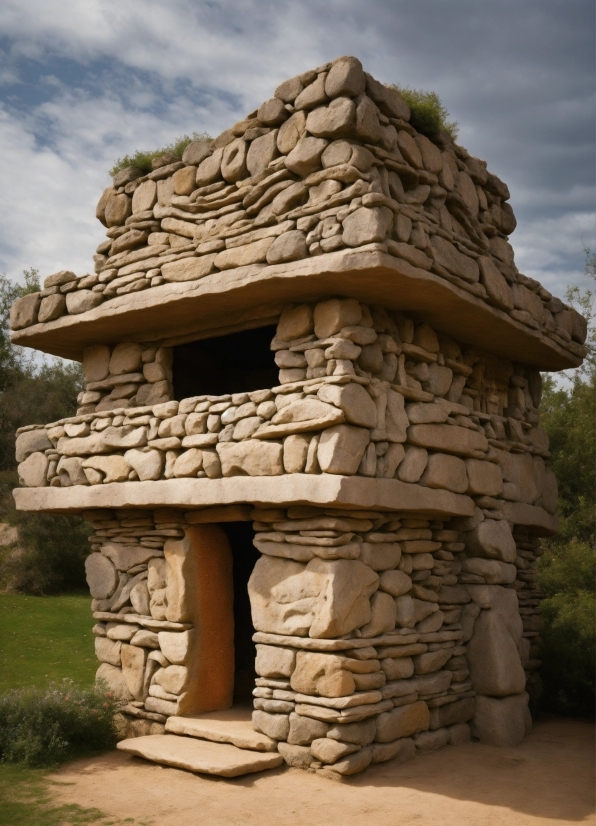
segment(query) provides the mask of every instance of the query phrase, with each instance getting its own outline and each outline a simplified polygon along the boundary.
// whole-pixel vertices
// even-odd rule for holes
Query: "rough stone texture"
[[[388,743],[403,737],[409,737],[429,728],[430,716],[427,704],[423,700],[382,713],[377,719],[376,741],[382,743]]]
[[[466,537],[466,544],[469,555],[499,560],[506,563],[514,562],[516,555],[516,549],[509,525],[506,521],[502,520],[487,519],[482,522],[471,532]]]
[[[502,698],[480,696],[476,697],[476,709],[472,722],[472,734],[482,742],[498,746],[514,746],[522,741],[531,723],[528,708],[528,694],[524,692]]]

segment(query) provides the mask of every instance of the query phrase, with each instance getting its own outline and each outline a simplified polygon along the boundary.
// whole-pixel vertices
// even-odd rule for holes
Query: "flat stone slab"
[[[235,777],[276,768],[284,761],[279,753],[249,751],[232,745],[170,734],[152,735],[124,740],[117,744],[118,750],[161,764],[194,772],[229,777]]]
[[[190,717],[173,716],[168,718],[165,728],[167,733],[181,734],[218,743],[229,743],[241,749],[248,749],[260,752],[276,752],[276,741],[252,728],[251,709],[230,709],[228,710]]]

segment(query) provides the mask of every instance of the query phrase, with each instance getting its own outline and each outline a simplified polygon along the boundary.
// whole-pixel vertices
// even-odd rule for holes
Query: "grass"
[[[391,87],[398,90],[411,110],[410,123],[417,131],[432,139],[436,139],[441,131],[446,131],[455,142],[458,136],[458,122],[449,120],[449,113],[436,92],[397,86],[391,83]]]
[[[97,664],[94,654],[93,638],[91,630],[93,624],[89,596],[75,595],[39,597],[0,593],[0,695],[13,688],[35,686],[43,688],[53,681],[70,678],[78,685],[89,686],[93,683]]]
[[[177,138],[171,143],[159,149],[153,150],[138,150],[131,155],[127,155],[116,160],[109,173],[112,177],[121,170],[130,166],[138,168],[145,174],[149,173],[152,169],[152,160],[165,154],[170,153],[180,159],[186,147],[193,141],[199,139],[211,140],[211,137],[206,133],[201,133],[193,132],[192,136],[185,134]]]
[[[132,819],[114,820],[95,808],[84,808],[76,804],[52,805],[52,786],[66,785],[48,779],[46,771],[29,769],[13,766],[0,764],[0,826],[89,826],[93,823],[97,826],[118,826],[135,823]]]

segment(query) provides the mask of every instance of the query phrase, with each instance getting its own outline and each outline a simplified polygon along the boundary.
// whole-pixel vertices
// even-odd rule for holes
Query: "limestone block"
[[[105,345],[98,344],[85,347],[83,351],[83,371],[88,382],[103,381],[109,375],[110,348]]]
[[[162,474],[164,465],[164,455],[162,451],[153,449],[145,450],[132,449],[125,452],[124,459],[137,474],[140,481],[156,480],[160,478]]]
[[[161,686],[167,692],[173,694],[180,694],[184,689],[188,683],[189,675],[188,669],[184,666],[180,665],[170,665],[165,668],[159,669],[155,674],[153,680],[154,683]]]
[[[147,442],[147,428],[143,426],[139,427],[135,427],[127,425],[122,427],[108,427],[100,433],[100,444],[103,449],[96,452],[105,452],[105,449],[125,450],[131,448],[137,448],[145,446]]]
[[[442,611],[438,610],[433,613],[429,616],[415,625],[415,630],[420,633],[432,633],[438,631],[444,623],[445,615]]]
[[[431,709],[430,713],[431,721],[431,727],[432,729],[464,723],[471,719],[474,715],[475,711],[476,697],[468,697],[443,706]]]
[[[118,571],[126,571],[133,567],[140,565],[151,559],[155,554],[153,550],[142,546],[134,545],[128,545],[113,543],[107,543],[102,547],[102,551],[112,562]]]
[[[469,559],[464,559],[462,563],[462,571],[479,576],[483,577],[488,584],[509,584],[515,581],[517,573],[515,565],[506,563],[493,559],[471,558]]]
[[[247,143],[241,138],[237,138],[224,148],[221,164],[221,173],[224,179],[230,183],[234,183],[242,178],[246,175],[246,165]]]
[[[356,134],[364,141],[371,143],[377,143],[381,135],[381,128],[378,115],[379,113],[377,108],[370,98],[363,94],[356,99],[357,108],[356,111]]]
[[[278,155],[277,146],[277,142],[278,130],[271,130],[270,132],[257,138],[250,143],[246,159],[246,166],[251,177],[261,173],[267,168],[269,163]]]
[[[513,309],[514,303],[512,291],[507,282],[492,259],[486,256],[482,256],[477,260],[480,268],[480,281],[486,290],[491,303],[500,308],[507,311]]]
[[[356,744],[361,747],[366,746],[373,742],[376,732],[376,726],[374,718],[359,722],[351,723],[347,723],[335,726],[328,731],[327,737],[333,740],[340,740],[343,742]]]
[[[352,475],[356,472],[370,438],[368,429],[339,424],[324,430],[320,438],[317,455],[321,471],[335,474]]]
[[[481,742],[499,746],[513,746],[522,742],[526,733],[531,726],[531,719],[528,707],[529,696],[525,691],[501,699],[480,695],[476,697],[476,710],[471,724],[473,737],[478,738]]]
[[[89,483],[82,466],[82,460],[76,457],[66,457],[62,456],[58,463],[57,472],[64,486],[64,477],[66,476],[71,485],[88,485]]]
[[[206,139],[199,139],[192,141],[185,149],[182,156],[182,160],[184,164],[198,165],[211,154],[211,141]]]
[[[484,586],[490,597],[491,607],[480,612],[474,626],[474,630],[468,646],[468,662],[472,681],[477,692],[486,695],[500,697],[522,692],[525,687],[525,673],[521,663],[518,648],[523,628],[518,606],[517,593],[512,589],[495,586]]]
[[[408,593],[411,589],[412,585],[412,581],[410,577],[402,571],[396,570],[385,570],[380,575],[380,579],[379,588],[395,597],[398,597]]]
[[[175,478],[192,477],[196,477],[198,472],[202,467],[202,451],[196,448],[192,448],[179,455],[174,464],[173,470],[173,474]]]
[[[371,598],[370,602],[371,608],[371,618],[369,622],[361,628],[361,637],[373,637],[394,630],[396,623],[396,607],[395,602],[392,596],[381,591],[377,591]]]
[[[281,443],[249,439],[240,443],[227,442],[217,444],[216,448],[221,464],[221,471],[224,477],[241,475],[256,476],[275,476],[283,474],[283,447]]]
[[[342,240],[348,247],[356,247],[375,242],[382,242],[393,225],[393,212],[386,207],[378,207],[374,208],[360,207],[348,215],[343,224]]]
[[[466,456],[473,456],[474,451],[486,451],[488,447],[488,442],[485,436],[479,432],[455,425],[439,424],[423,424],[421,425],[413,425],[408,428],[408,441],[417,446],[436,451],[459,454]]]
[[[416,619],[414,609],[414,599],[409,595],[408,594],[397,597],[395,601],[396,605],[396,625],[407,628],[413,628],[416,622]]]
[[[115,592],[118,582],[118,578],[115,567],[109,559],[103,553],[94,553],[86,558],[85,563],[86,578],[92,597],[100,600],[109,598]]]
[[[442,670],[431,674],[419,676],[412,681],[412,685],[413,689],[417,690],[421,697],[426,697],[447,691],[450,685],[452,677],[452,673],[447,670]]]
[[[430,720],[430,714],[427,704],[421,700],[410,704],[392,709],[379,715],[376,721],[376,742],[383,743],[388,743],[403,737],[410,737],[429,728]]]
[[[507,453],[506,451],[498,451],[498,458],[504,480],[515,484],[520,494],[520,500],[527,504],[533,504],[540,494],[535,473],[535,466],[531,454],[526,453],[522,454]]]
[[[173,716],[179,714],[179,702],[173,702],[157,698],[157,697],[150,696],[145,700],[144,704],[146,710],[161,714],[165,716]]]
[[[132,212],[132,205],[131,198],[123,193],[121,194],[112,194],[108,199],[106,204],[104,213],[107,226],[110,227],[123,225]]]
[[[283,459],[284,471],[287,473],[299,473],[303,472],[306,463],[310,439],[306,436],[299,434],[289,435],[284,441],[283,446]]]
[[[166,584],[166,563],[164,558],[155,558],[149,560],[147,565],[148,571],[148,580],[147,580],[149,591],[152,592],[157,589],[165,588]]]
[[[432,752],[448,744],[450,739],[449,731],[445,728],[441,728],[436,730],[423,732],[414,736],[413,740],[417,751],[426,752]]]
[[[100,662],[108,663],[114,666],[121,666],[121,649],[122,643],[119,641],[114,641],[104,637],[96,637],[94,642],[95,648],[95,655]]]
[[[356,124],[356,104],[347,97],[336,97],[329,105],[317,108],[308,113],[306,124],[306,129],[312,135],[319,138],[338,138],[349,134]]]
[[[296,654],[296,665],[291,677],[291,685],[293,690],[299,693],[327,697],[340,697],[347,696],[353,693],[355,689],[354,675],[343,669],[343,658],[337,655],[300,651]]]
[[[419,481],[426,467],[428,460],[428,453],[424,448],[408,446],[405,451],[405,456],[397,470],[397,476],[400,481],[411,483],[415,483]]]
[[[15,300],[10,309],[10,330],[19,330],[31,326],[37,322],[39,308],[41,299],[39,293],[31,293]]]
[[[344,327],[349,326],[358,325],[362,317],[362,311],[359,303],[354,299],[336,299],[338,298],[318,303],[314,310],[314,329],[316,334],[320,339],[324,339],[338,332]]]
[[[352,753],[358,750],[358,746],[354,744],[345,743],[325,737],[316,739],[311,743],[311,750],[314,757],[326,764],[332,764]]]
[[[302,111],[296,111],[289,119],[282,124],[277,135],[277,148],[282,154],[287,155],[292,151],[297,144],[304,133],[306,126],[306,114]]]
[[[370,746],[362,749],[337,762],[332,766],[333,772],[345,776],[349,776],[365,770],[372,761],[372,749]]]
[[[285,677],[290,677],[294,669],[296,660],[296,652],[291,649],[274,646],[258,644],[256,647],[256,656],[255,669],[257,674],[262,677],[277,679],[281,679]]]
[[[411,657],[400,657],[398,658],[386,658],[381,661],[381,667],[387,679],[391,681],[395,680],[408,679],[414,674],[414,664]]]
[[[502,474],[499,465],[495,464],[491,462],[474,459],[466,459],[466,467],[468,478],[468,494],[475,495],[497,496],[502,492],[503,482]]]
[[[414,607],[414,614],[415,622],[419,623],[431,614],[438,611],[438,604],[415,598],[413,599]]]
[[[21,462],[34,452],[41,452],[53,447],[52,443],[49,439],[46,429],[38,429],[34,430],[26,431],[16,436],[15,455],[17,462]]]
[[[459,252],[454,245],[440,236],[434,235],[430,247],[432,251],[432,256],[437,263],[452,273],[471,283],[478,282],[480,276],[479,267],[475,260]]]
[[[57,319],[65,313],[66,309],[66,299],[64,295],[60,294],[55,294],[43,298],[39,307],[38,318],[39,323],[45,323]]]
[[[398,543],[381,542],[369,543],[365,542],[361,544],[360,561],[367,565],[376,571],[386,571],[397,566],[401,557],[401,549]]]
[[[321,156],[328,143],[328,141],[318,137],[302,136],[286,157],[285,165],[291,171],[303,177],[307,176],[319,168]]]
[[[416,754],[416,747],[412,738],[402,738],[390,743],[377,743],[372,746],[373,753],[372,758],[372,763],[378,763],[390,760],[395,760],[400,763],[405,762],[414,758]]]
[[[142,362],[143,346],[134,342],[126,342],[117,345],[112,352],[109,363],[109,371],[111,375],[121,375],[136,372],[142,369]]]
[[[216,257],[216,252],[198,257],[186,258],[164,264],[161,269],[161,274],[165,281],[170,282],[183,282],[197,280],[213,272],[215,268],[214,262]]]
[[[466,550],[469,556],[476,556],[491,559],[496,559],[510,564],[515,560],[517,552],[509,524],[504,520],[486,519],[465,535]]]
[[[112,456],[97,456],[86,459],[82,462],[82,466],[85,472],[89,469],[100,472],[103,476],[104,483],[127,481],[131,468],[122,456],[116,455]],[[86,472],[86,476],[91,484],[94,484],[96,477]]]
[[[311,396],[304,399],[299,399],[288,404],[280,409],[273,417],[271,421],[273,425],[301,422],[320,421],[323,426],[325,422],[331,424],[343,420],[343,416],[337,408],[318,399]]]
[[[154,649],[159,649],[159,645],[158,636],[155,632],[149,631],[145,629],[141,629],[135,633],[130,642],[133,645]],[[153,659],[151,662],[155,662]]]
[[[80,314],[95,308],[101,304],[103,300],[102,294],[91,290],[84,289],[80,289],[68,293],[66,296],[66,307],[69,314]]]
[[[302,716],[292,712],[289,717],[289,724],[288,743],[292,745],[307,746],[314,740],[318,738],[324,738],[327,734],[329,727],[326,723],[309,717]]]
[[[364,427],[371,428],[377,425],[377,412],[375,403],[365,388],[358,384],[349,383],[344,385],[324,385],[317,394],[319,399],[342,410],[347,422]]]
[[[449,414],[447,410],[438,404],[432,403],[416,403],[407,405],[406,410],[408,418],[411,424],[444,423],[447,419]]]
[[[306,244],[306,236],[304,232],[297,230],[292,230],[279,236],[275,240],[269,249],[267,256],[267,262],[270,264],[284,263],[301,259],[307,257],[308,251]]]
[[[145,581],[139,582],[131,589],[130,596],[130,600],[133,608],[136,613],[142,616],[150,616],[150,598],[147,586]]]
[[[333,62],[325,81],[325,92],[329,98],[334,98],[339,96],[356,97],[364,92],[366,81],[361,62],[357,58],[351,57],[341,57]]]
[[[160,631],[157,635],[160,648],[167,660],[174,665],[182,665],[187,663],[194,641],[195,632],[192,630],[174,632],[164,631]]]
[[[102,663],[96,673],[95,682],[104,684],[107,691],[111,692],[112,696],[118,700],[130,700],[132,696],[128,689],[121,669],[107,663]]]
[[[313,761],[313,755],[310,748],[298,745],[292,745],[282,741],[278,745],[278,750],[287,765],[295,768],[308,769]]]
[[[41,487],[48,485],[47,476],[49,461],[45,454],[40,452],[33,452],[23,461],[18,466],[18,474],[20,483],[27,487]]]
[[[157,201],[157,186],[155,181],[151,180],[147,180],[140,184],[134,192],[132,198],[132,213],[135,214],[153,209]]]
[[[459,493],[464,493],[468,487],[468,480],[466,470],[466,466],[463,460],[457,457],[439,453],[434,453],[429,457],[426,468],[420,480],[420,484],[429,487],[449,490]]]
[[[398,133],[398,146],[407,162],[416,168],[421,169],[423,168],[423,164],[422,155],[418,146],[413,137],[403,130]]]
[[[310,334],[313,330],[313,313],[312,308],[308,305],[304,304],[296,306],[286,306],[283,311],[280,317],[277,328],[277,337],[285,341],[290,341]]]
[[[176,195],[190,195],[196,187],[196,166],[186,166],[176,171],[172,177],[173,190]],[[133,211],[134,209],[134,195],[133,197]]]
[[[287,740],[290,726],[288,715],[282,714],[273,714],[258,710],[252,711],[252,721],[254,729],[270,737],[275,740]]]
[[[314,638],[330,638],[343,635],[368,622],[370,618],[370,596],[378,586],[378,577],[371,569],[356,560],[328,560],[314,559],[306,565],[289,560],[266,556],[258,560],[253,570],[248,586],[254,627],[260,631],[301,636],[309,635]]]
[[[414,668],[415,674],[428,674],[440,670],[447,662],[451,657],[451,649],[438,649],[440,650],[428,652],[418,655],[413,658]]]

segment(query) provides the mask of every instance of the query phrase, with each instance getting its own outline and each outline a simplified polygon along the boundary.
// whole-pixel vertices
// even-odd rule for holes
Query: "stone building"
[[[287,764],[342,775],[475,737],[493,744],[517,744],[531,723],[527,697],[537,686],[540,599],[535,572],[541,537],[555,531],[556,482],[548,464],[548,439],[539,425],[540,372],[579,366],[584,354],[585,319],[516,268],[508,236],[516,227],[507,186],[445,133],[433,142],[410,126],[410,111],[399,93],[370,77],[356,58],[344,57],[280,84],[271,99],[213,141],[195,140],[180,159],[164,155],[147,175],[132,167],[119,172],[98,203],[97,217],[108,228],[90,275],[62,271],[46,278],[42,291],[17,300],[12,311],[13,342],[82,362],[87,383],[74,418],[20,429],[16,445],[22,487],[14,492],[19,510],[80,514],[94,526],[87,565],[100,678],[122,699],[127,735],[120,748],[159,762],[230,776]]]

